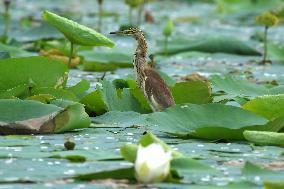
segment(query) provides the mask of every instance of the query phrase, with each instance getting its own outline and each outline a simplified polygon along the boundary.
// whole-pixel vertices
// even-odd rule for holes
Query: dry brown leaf
[[[66,64],[68,64],[69,59],[70,58],[64,55],[59,51],[56,49],[52,49],[45,51],[46,50],[42,50],[38,53],[42,56],[45,56],[50,58],[56,60],[60,61]],[[82,62],[81,61],[81,60],[79,56],[75,56],[77,57],[73,57],[71,60],[70,68],[74,68],[75,67]]]
[[[35,118],[21,121],[17,121],[13,123],[8,123],[0,122],[0,135],[4,135],[17,134],[21,135],[22,134],[48,134],[53,133],[56,128],[56,124],[58,121],[58,119],[62,119],[62,118],[68,119],[68,117],[66,118],[66,114],[67,112],[65,109],[64,111],[51,113],[51,114],[43,116],[44,117]]]
[[[208,82],[208,79],[205,77],[197,73],[194,73],[187,75],[181,78],[182,80],[187,81],[201,81]]]

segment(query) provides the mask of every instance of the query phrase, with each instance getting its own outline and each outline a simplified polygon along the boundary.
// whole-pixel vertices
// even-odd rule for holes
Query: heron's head
[[[111,32],[110,33],[110,34],[123,35],[134,35],[143,34],[143,33],[140,29],[136,28],[131,28],[129,29],[121,31]]]

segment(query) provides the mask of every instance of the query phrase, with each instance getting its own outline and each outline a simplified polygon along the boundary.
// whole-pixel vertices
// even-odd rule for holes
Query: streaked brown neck
[[[146,67],[147,65],[147,61],[146,57],[147,53],[147,43],[145,39],[144,35],[142,32],[138,32],[134,34],[134,36],[137,41],[138,45],[136,49],[134,58],[133,62],[137,81],[139,86],[141,87],[141,79],[143,79],[138,77],[141,76],[142,69]]]

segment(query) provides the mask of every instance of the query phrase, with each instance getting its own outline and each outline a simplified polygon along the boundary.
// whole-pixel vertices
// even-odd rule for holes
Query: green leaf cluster
[[[84,128],[90,126],[90,121],[89,117],[86,113],[83,105],[78,102],[81,97],[85,95],[86,90],[90,87],[87,81],[83,80],[76,85],[69,88],[66,87],[67,77],[68,71],[66,65],[58,61],[43,57],[26,57],[24,58],[15,58],[0,60],[1,75],[0,78],[0,98],[2,111],[1,124],[2,134],[14,134],[31,133],[35,134],[42,133],[51,133],[64,132],[80,128]],[[29,121],[33,120],[34,125],[29,125]],[[13,127],[16,129],[11,129]]]

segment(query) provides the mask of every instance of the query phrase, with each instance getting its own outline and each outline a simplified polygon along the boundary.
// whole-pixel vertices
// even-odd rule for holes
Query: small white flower
[[[165,152],[165,151],[161,145],[154,143],[145,147],[139,145],[137,153],[137,155],[135,163],[135,168],[136,176],[137,180],[144,183],[159,182],[163,180],[169,175],[170,169],[170,161],[172,158],[171,152]]]

